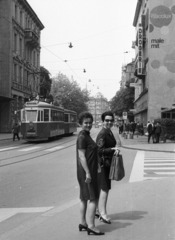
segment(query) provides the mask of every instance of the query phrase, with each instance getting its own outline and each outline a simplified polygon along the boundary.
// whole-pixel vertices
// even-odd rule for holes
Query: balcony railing
[[[32,30],[27,28],[26,30],[25,28],[25,39],[26,43],[30,44],[31,46],[35,47],[39,46],[39,37],[36,33],[36,32]]]

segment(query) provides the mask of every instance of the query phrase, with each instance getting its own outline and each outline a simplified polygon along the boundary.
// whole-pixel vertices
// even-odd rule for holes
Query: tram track
[[[0,168],[24,162],[38,158],[44,156],[52,154],[56,152],[64,150],[67,148],[74,146],[76,143],[76,137],[78,136],[76,136],[72,139],[67,141],[63,141],[63,142],[52,145],[48,147],[45,147],[43,152],[42,150],[44,149],[39,149],[34,150],[31,152],[24,153],[19,155],[19,154],[14,156],[14,155],[10,157],[5,157],[7,158],[0,159]],[[50,151],[48,151],[46,150],[61,146],[63,147]],[[95,132],[94,134],[91,134],[91,136],[92,138],[96,136]],[[13,160],[18,158],[19,159],[15,161],[13,161]],[[15,149],[11,149],[10,151],[14,150]],[[64,145],[65,145],[68,144],[67,146],[63,146]],[[31,144],[33,145],[31,146],[35,145],[36,144]],[[21,161],[19,158],[22,158]],[[30,147],[31,145],[27,145]],[[73,142],[72,144],[70,143]],[[35,155],[36,154],[38,155]]]

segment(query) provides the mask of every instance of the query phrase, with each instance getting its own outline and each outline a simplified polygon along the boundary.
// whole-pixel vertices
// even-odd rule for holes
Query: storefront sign
[[[143,65],[143,27],[140,25],[138,29],[138,56],[137,69],[137,73],[138,75],[142,75]]]

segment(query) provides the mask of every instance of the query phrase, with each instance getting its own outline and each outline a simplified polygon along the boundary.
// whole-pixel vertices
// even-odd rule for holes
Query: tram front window
[[[26,111],[26,121],[32,122],[37,120],[37,110],[29,110],[31,111]]]

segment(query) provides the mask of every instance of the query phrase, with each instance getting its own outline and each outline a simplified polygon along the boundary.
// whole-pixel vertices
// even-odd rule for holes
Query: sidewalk
[[[0,133],[0,142],[3,141],[8,140],[12,140],[13,138],[13,133]],[[20,133],[19,134],[20,139],[22,137]]]
[[[147,151],[167,152],[175,153],[175,142],[168,140],[164,143],[160,141],[160,143],[152,143],[152,138],[148,144],[148,137],[144,135],[143,136],[139,135],[140,136],[134,135],[133,139],[126,139],[120,134],[119,136],[121,144],[122,147],[124,148],[140,150]]]

